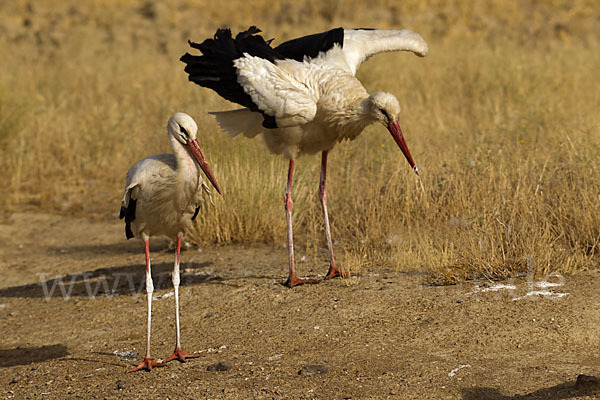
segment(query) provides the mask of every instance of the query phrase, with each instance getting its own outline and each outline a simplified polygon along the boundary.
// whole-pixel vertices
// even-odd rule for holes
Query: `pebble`
[[[300,375],[323,374],[327,373],[330,369],[326,366],[322,365],[306,365],[297,373]]]
[[[580,374],[577,378],[575,385],[576,388],[591,387],[600,387],[600,379],[594,376],[587,376],[589,375]]]
[[[126,388],[127,387],[127,383],[123,381],[119,380],[116,384],[118,390],[122,390]]]
[[[208,365],[206,369],[208,370],[206,371],[226,371],[232,368],[232,364],[225,362],[219,362],[217,363]]]

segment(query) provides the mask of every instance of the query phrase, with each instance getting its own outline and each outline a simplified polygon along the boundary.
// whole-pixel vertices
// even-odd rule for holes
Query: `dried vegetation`
[[[381,127],[371,127],[354,142],[341,144],[331,153],[328,173],[331,223],[342,260],[354,270],[388,265],[403,270],[426,270],[435,282],[449,283],[475,277],[501,278],[530,271],[567,273],[598,266],[600,234],[600,10],[594,0],[442,2],[438,1],[244,1],[214,2],[189,0],[176,2],[95,0],[86,2],[49,0],[3,2],[0,6],[0,135],[0,205],[7,211],[30,209],[116,218],[125,171],[137,158],[169,149],[163,127],[173,111],[185,111],[194,116],[202,130],[201,143],[225,192],[214,207],[203,212],[191,237],[198,242],[224,244],[285,243],[285,225],[282,199],[286,169],[285,160],[268,155],[260,140],[228,139],[205,112],[233,107],[211,92],[188,83],[178,56],[187,51],[186,41],[206,38],[221,24],[237,30],[256,24],[277,41],[333,27],[409,28],[421,33],[430,44],[430,55],[422,60],[409,54],[383,54],[364,64],[358,75],[368,89],[395,92],[403,107],[402,126],[423,178],[416,178],[391,139]],[[326,259],[317,192],[319,157],[300,158],[294,188],[296,233],[299,250],[311,260],[324,263]]]

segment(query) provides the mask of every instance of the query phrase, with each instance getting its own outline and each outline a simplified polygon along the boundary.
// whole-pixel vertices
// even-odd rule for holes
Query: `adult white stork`
[[[258,34],[260,30],[253,26],[233,38],[229,29],[218,29],[213,39],[206,39],[201,44],[189,42],[190,46],[201,51],[201,56],[186,53],[182,58],[190,81],[213,90],[226,99],[244,106],[243,109],[213,113],[221,127],[233,137],[242,133],[248,138],[262,133],[265,144],[272,153],[281,154],[289,160],[287,188],[284,200],[288,228],[289,272],[286,286],[317,282],[313,279],[299,279],[295,272],[293,245],[291,187],[295,160],[299,155],[322,152],[322,159],[319,195],[323,208],[326,236],[330,257],[330,265],[326,278],[342,274],[336,263],[333,251],[327,209],[326,178],[327,155],[338,141],[356,138],[368,124],[378,122],[386,126],[417,175],[418,170],[409,151],[398,123],[400,104],[394,95],[384,92],[368,93],[355,75],[360,64],[375,53],[391,51],[409,51],[424,57],[429,50],[421,35],[408,30],[336,29],[287,41],[274,48]]]
[[[176,113],[169,120],[167,126],[168,135],[174,154],[158,154],[150,156],[134,164],[127,173],[125,191],[121,205],[120,218],[125,220],[125,231],[127,239],[138,236],[145,242],[146,268],[146,283],[148,314],[147,319],[147,339],[145,359],[142,363],[128,372],[144,369],[149,370],[157,366],[163,366],[166,362],[176,359],[183,362],[187,358],[197,357],[200,355],[185,353],[180,347],[179,294],[180,275],[179,271],[181,239],[186,229],[196,217],[205,194],[212,200],[210,191],[200,172],[201,169],[217,191],[221,193],[217,182],[197,142],[197,125],[191,117],[184,113]],[[176,346],[173,354],[161,363],[154,361],[150,355],[152,294],[154,289],[151,274],[149,248],[149,236],[163,235],[176,240],[176,253],[172,279],[175,296]]]

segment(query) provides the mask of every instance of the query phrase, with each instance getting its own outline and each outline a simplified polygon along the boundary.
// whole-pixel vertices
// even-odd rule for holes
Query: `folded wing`
[[[316,114],[317,102],[316,94],[312,92],[306,82],[298,81],[293,74],[263,58],[247,55],[234,61],[234,65],[237,70],[238,81],[257,107],[266,114],[275,117],[277,127],[287,127],[300,125],[311,121]],[[308,68],[302,63],[293,61],[297,68]]]

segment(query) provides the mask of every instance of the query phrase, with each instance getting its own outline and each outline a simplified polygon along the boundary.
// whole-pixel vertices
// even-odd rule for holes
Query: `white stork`
[[[234,137],[241,133],[250,138],[262,133],[265,144],[272,153],[281,154],[289,160],[288,182],[284,200],[288,228],[289,274],[285,284],[290,287],[304,283],[315,283],[315,279],[300,279],[296,276],[293,247],[291,186],[295,159],[300,155],[322,152],[322,159],[319,195],[323,208],[326,236],[330,257],[330,265],[326,278],[342,275],[334,257],[327,210],[326,177],[327,153],[340,141],[357,137],[367,125],[378,122],[386,126],[417,175],[418,170],[409,151],[398,123],[400,104],[394,95],[384,92],[368,93],[355,75],[359,65],[375,53],[391,51],[409,51],[419,56],[425,56],[429,50],[421,35],[408,30],[336,29],[291,40],[273,47],[258,34],[260,30],[253,26],[233,38],[229,29],[218,29],[213,39],[207,39],[200,44],[189,42],[190,46],[201,51],[201,56],[186,53],[182,58],[190,81],[213,90],[226,99],[239,104],[246,108],[213,113],[221,128]]]
[[[125,220],[125,230],[127,239],[138,236],[145,242],[146,268],[146,285],[148,310],[146,355],[142,363],[128,372],[144,369],[149,370],[157,366],[163,366],[166,362],[176,359],[182,362],[186,359],[200,356],[182,351],[180,339],[179,304],[179,290],[180,278],[179,269],[181,240],[185,230],[197,216],[204,194],[212,200],[210,191],[200,172],[200,168],[218,192],[221,193],[217,182],[196,140],[197,126],[195,122],[188,114],[176,113],[169,120],[167,126],[168,135],[174,154],[158,154],[150,156],[138,162],[128,170],[126,180],[126,187],[121,205],[120,218]],[[150,355],[151,317],[152,294],[154,289],[151,274],[149,250],[149,236],[163,235],[176,240],[176,253],[172,279],[175,296],[176,344],[174,353],[162,363],[155,362]]]

